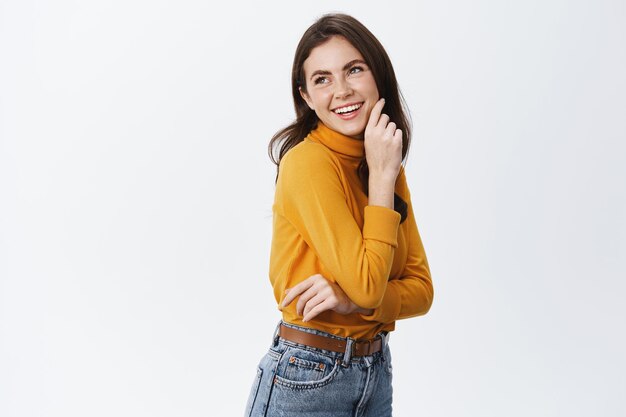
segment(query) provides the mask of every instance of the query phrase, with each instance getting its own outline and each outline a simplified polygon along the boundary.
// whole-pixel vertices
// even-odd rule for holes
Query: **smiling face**
[[[360,52],[348,41],[343,36],[334,36],[322,44],[312,49],[310,54],[304,62],[303,66],[306,83],[306,92],[300,88],[300,94],[322,123],[331,129],[348,136],[363,140],[363,134],[372,108],[380,98],[374,77]]]

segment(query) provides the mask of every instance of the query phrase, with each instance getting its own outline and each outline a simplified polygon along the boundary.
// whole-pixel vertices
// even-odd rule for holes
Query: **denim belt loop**
[[[353,354],[353,348],[355,340],[355,339],[348,337],[347,336],[346,343],[346,348],[344,354],[342,365],[344,367],[348,367]]]
[[[279,339],[279,335],[280,325],[282,324],[282,320],[280,320],[276,326],[273,336],[272,341],[272,345],[270,346],[275,347],[278,343]]]
[[[384,356],[388,347],[388,343],[390,332],[386,331],[384,331],[380,333],[382,343],[381,350],[382,355]]]

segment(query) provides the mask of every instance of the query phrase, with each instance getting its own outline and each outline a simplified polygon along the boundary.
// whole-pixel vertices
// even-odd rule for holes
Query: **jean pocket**
[[[333,380],[340,368],[340,360],[318,353],[302,349],[289,347],[282,356],[274,382],[287,388],[300,389],[305,389],[318,388],[326,385]]]
[[[253,407],[259,390],[260,384],[262,377],[263,371],[261,367],[257,367],[257,373],[252,385],[246,407],[245,416],[250,416]]]

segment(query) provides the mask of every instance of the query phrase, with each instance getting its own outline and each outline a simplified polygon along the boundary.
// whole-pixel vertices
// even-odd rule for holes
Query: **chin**
[[[342,133],[347,136],[363,139],[364,129],[357,127],[354,128],[341,129],[341,133]]]
[[[361,131],[355,130],[357,131],[352,131],[344,133],[347,137],[348,136],[359,139],[363,139],[363,131]]]

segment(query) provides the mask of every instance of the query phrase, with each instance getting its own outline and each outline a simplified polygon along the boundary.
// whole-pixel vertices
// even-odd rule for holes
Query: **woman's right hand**
[[[314,274],[296,285],[292,288],[285,290],[286,295],[281,304],[282,308],[286,307],[294,301],[296,297],[299,297],[296,307],[296,313],[303,317],[303,322],[309,321],[324,311],[331,310],[343,315],[350,314],[355,312],[366,315],[372,315],[374,310],[361,308],[353,302],[345,293],[338,284],[331,282],[320,274]]]
[[[371,111],[364,133],[364,142],[366,157],[370,175],[381,179],[395,182],[397,176],[399,172],[402,158],[402,131],[396,128],[396,124],[390,120],[388,115],[381,112],[385,102],[382,97],[374,106]]]

